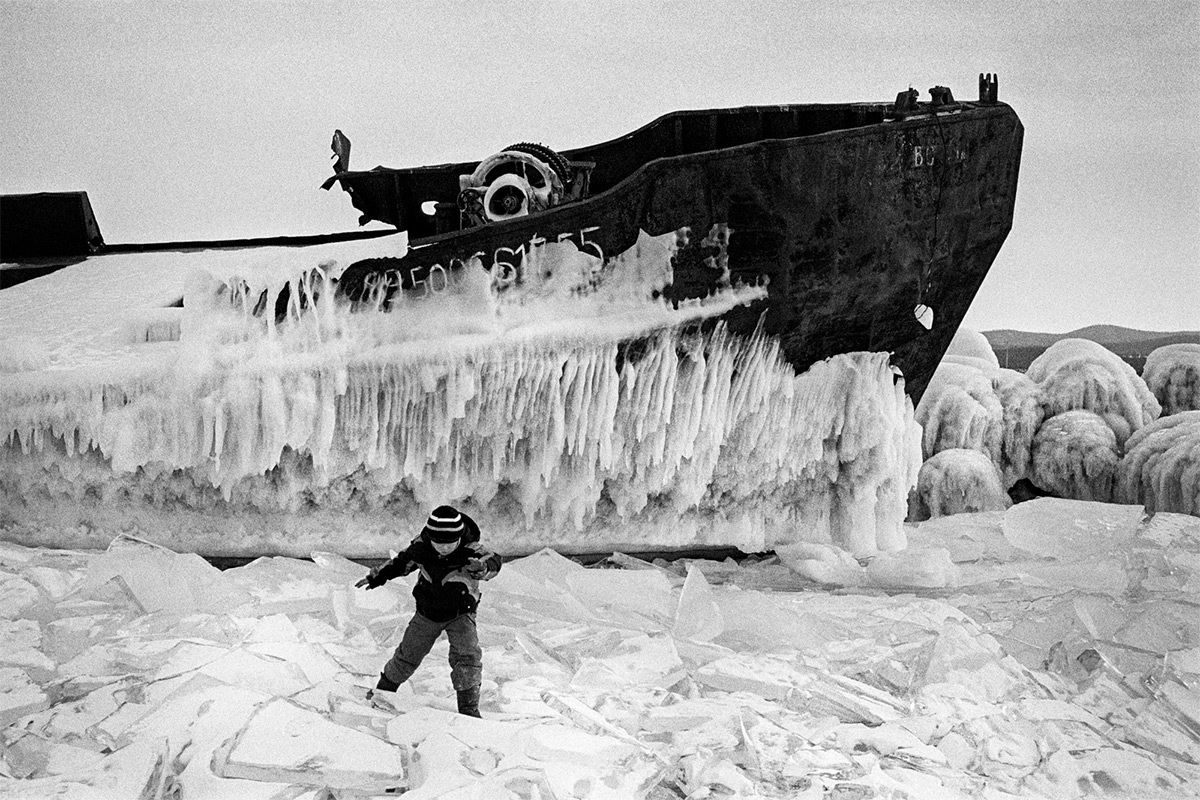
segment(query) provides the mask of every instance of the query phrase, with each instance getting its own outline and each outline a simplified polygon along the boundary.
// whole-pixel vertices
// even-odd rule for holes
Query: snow
[[[917,425],[902,383],[883,353],[848,353],[819,363],[800,376],[781,358],[778,341],[762,335],[735,338],[715,317],[766,295],[765,286],[725,286],[708,298],[672,306],[661,299],[680,232],[648,237],[605,263],[569,242],[531,246],[525,286],[497,286],[477,262],[429,282],[429,296],[398,298],[389,314],[376,310],[378,296],[355,309],[336,299],[330,283],[349,262],[384,247],[403,252],[403,240],[260,250],[110,256],[76,265],[0,293],[0,338],[14,343],[0,367],[8,373],[0,392],[0,489],[6,538],[27,544],[102,547],[117,533],[133,533],[175,550],[220,555],[330,551],[352,556],[382,555],[422,520],[431,504],[455,502],[480,520],[501,553],[529,553],[549,544],[574,552],[729,545],[753,552],[800,539],[833,544],[859,557],[902,548],[906,499],[919,462]],[[272,309],[288,285],[288,308],[279,320],[254,308]],[[44,353],[32,369],[22,352]]]
[[[186,587],[198,572],[195,558],[121,536],[102,552],[0,545],[0,578],[42,587],[0,633],[0,653],[24,653],[19,666],[2,666],[8,710],[0,734],[0,795],[7,797],[266,797],[379,796],[402,785],[411,797],[621,798],[698,797],[1083,797],[1103,791],[1150,798],[1193,796],[1198,785],[1200,636],[1193,609],[1200,586],[1200,519],[1180,514],[1148,514],[1140,507],[1046,498],[995,511],[966,513],[905,526],[910,550],[870,557],[861,571],[914,550],[941,553],[953,582],[863,582],[830,591],[787,567],[788,559],[643,561],[620,553],[588,569],[550,550],[511,560],[485,589],[478,620],[484,653],[483,720],[456,715],[444,639],[393,701],[402,714],[371,708],[364,698],[412,612],[411,577],[371,591],[352,588],[366,568],[324,552],[309,562],[278,556],[207,574],[212,595],[189,607],[144,609],[136,598],[155,598],[164,577]]]
[[[1181,343],[1161,347],[1151,352],[1147,358],[1142,373],[1143,379],[1162,407],[1162,415],[1166,416],[1189,410],[1200,410],[1200,343]]]

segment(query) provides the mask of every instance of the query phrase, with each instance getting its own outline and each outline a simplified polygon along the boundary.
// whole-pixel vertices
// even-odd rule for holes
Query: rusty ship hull
[[[456,270],[475,257],[488,269],[519,273],[531,244],[567,238],[597,255],[620,253],[632,246],[641,232],[656,235],[685,228],[697,232],[675,256],[668,300],[704,297],[721,281],[767,285],[769,298],[728,312],[724,319],[734,333],[750,334],[760,325],[780,342],[786,358],[798,372],[831,355],[857,351],[890,352],[915,403],[919,399],[1011,228],[1024,129],[1015,112],[1002,102],[931,107],[919,104],[902,115],[892,103],[871,104],[763,106],[669,114],[617,140],[561,153],[573,162],[593,163],[589,197],[523,216],[459,229],[453,200],[473,162],[418,168],[339,172],[325,185],[341,184],[366,221],[378,220],[408,231],[412,248],[403,259],[374,259],[353,265],[342,278],[344,290],[353,295],[374,278],[389,275],[399,291],[422,286],[433,270]],[[724,231],[723,270],[713,269],[713,241],[704,232]]]

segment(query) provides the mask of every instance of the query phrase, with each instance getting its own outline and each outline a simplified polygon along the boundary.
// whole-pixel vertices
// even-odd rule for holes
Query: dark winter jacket
[[[442,557],[423,534],[414,539],[404,551],[371,572],[367,579],[367,586],[374,589],[391,579],[419,571],[419,577],[413,589],[417,612],[434,621],[443,622],[476,610],[481,596],[479,582],[496,576],[501,567],[501,558],[478,543],[476,533],[474,537],[468,535],[456,550]],[[468,574],[468,566],[474,562],[474,574]],[[471,520],[466,527],[478,531]]]

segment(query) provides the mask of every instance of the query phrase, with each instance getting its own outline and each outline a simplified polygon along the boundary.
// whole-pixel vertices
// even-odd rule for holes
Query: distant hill
[[[1165,345],[1181,343],[1200,343],[1200,331],[1162,332],[1138,330],[1111,325],[1092,325],[1062,334],[1029,332],[1006,329],[983,332],[997,356],[1002,367],[1024,371],[1035,358],[1057,341],[1069,338],[1080,338],[1094,341],[1120,356],[1140,373],[1147,356],[1156,349]]]

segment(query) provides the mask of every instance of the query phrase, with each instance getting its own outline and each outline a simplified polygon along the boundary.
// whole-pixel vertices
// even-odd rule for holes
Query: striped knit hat
[[[422,533],[424,537],[432,542],[445,543],[462,538],[466,529],[462,514],[451,506],[443,505],[432,510]]]

